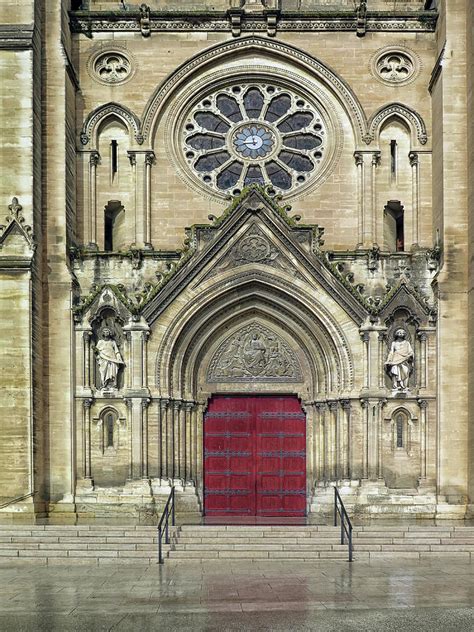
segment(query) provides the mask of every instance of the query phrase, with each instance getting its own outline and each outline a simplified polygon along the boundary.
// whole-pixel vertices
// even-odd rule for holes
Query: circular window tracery
[[[295,92],[278,85],[235,85],[217,90],[200,101],[189,114],[183,129],[185,156],[189,165],[202,182],[221,193],[229,192],[236,194],[244,187],[252,184],[269,185],[283,192],[297,189],[316,175],[325,151],[324,145],[326,128],[323,118],[315,105]]]

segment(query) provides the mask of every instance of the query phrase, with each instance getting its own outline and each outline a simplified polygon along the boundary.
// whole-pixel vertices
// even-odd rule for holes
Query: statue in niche
[[[101,333],[102,337],[98,342],[96,346],[97,361],[98,363],[102,388],[117,388],[117,378],[120,367],[124,365],[124,362],[117,344],[112,335],[111,331],[108,327],[104,327]]]
[[[414,351],[410,343],[407,339],[407,335],[404,329],[396,329],[394,337],[385,365],[388,374],[392,381],[393,390],[402,391],[406,391],[408,387],[409,378],[413,370]]]

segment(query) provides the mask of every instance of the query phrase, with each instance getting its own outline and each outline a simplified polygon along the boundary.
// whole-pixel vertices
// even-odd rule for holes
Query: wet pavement
[[[426,562],[414,562],[406,560],[371,563],[357,562],[251,562],[247,561],[169,562],[162,566],[113,565],[107,566],[68,566],[44,567],[25,564],[0,567],[0,631],[99,631],[197,630],[201,631],[250,630],[380,631],[459,632],[474,630],[474,564],[445,559]]]

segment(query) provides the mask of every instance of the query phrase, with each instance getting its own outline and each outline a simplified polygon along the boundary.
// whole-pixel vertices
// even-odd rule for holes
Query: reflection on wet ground
[[[42,567],[29,564],[0,566],[0,631],[29,630],[138,630],[238,630],[385,630],[474,631],[474,564],[445,559],[426,562],[396,561],[371,563],[323,562],[169,562],[162,566],[79,566]]]

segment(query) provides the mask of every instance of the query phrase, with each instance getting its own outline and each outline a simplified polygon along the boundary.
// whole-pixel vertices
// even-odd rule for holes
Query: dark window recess
[[[305,156],[294,154],[290,152],[283,150],[279,155],[279,159],[291,168],[299,172],[305,172],[313,170],[314,166],[311,160]]]
[[[396,178],[397,168],[397,144],[396,140],[391,140],[390,142],[391,170],[391,174],[392,178]]]
[[[221,172],[218,176],[216,181],[219,188],[224,190],[235,186],[239,179],[243,168],[243,164],[236,161],[233,162]]]
[[[195,169],[200,172],[211,172],[224,163],[231,157],[227,152],[223,151],[208,155],[203,156],[199,158],[195,165]]]
[[[197,150],[209,150],[216,149],[222,147],[225,143],[225,139],[203,134],[197,134],[187,139],[187,144],[191,147]]]
[[[113,413],[108,413],[106,416],[105,422],[106,442],[105,440],[106,447],[114,447],[114,427],[115,419]]]
[[[279,164],[274,161],[270,161],[266,166],[266,170],[269,178],[273,185],[284,190],[290,189],[292,185],[292,180],[291,175],[282,168]]]
[[[264,99],[260,91],[255,88],[251,88],[245,95],[243,100],[246,111],[249,118],[258,118],[261,112],[264,103]]]
[[[120,213],[124,211],[120,201],[114,200],[110,200],[105,208],[104,225],[104,250],[110,252],[114,251],[114,228],[117,217]]]
[[[313,120],[314,116],[312,113],[306,112],[298,112],[291,115],[278,125],[278,129],[283,133],[298,131],[309,126]]]
[[[225,133],[229,130],[229,125],[219,117],[212,113],[196,113],[194,117],[198,125],[210,131],[221,133]]]
[[[283,141],[284,146],[295,149],[306,150],[310,150],[314,149],[322,144],[322,140],[318,137],[311,134],[300,134],[285,138]]]
[[[82,7],[83,0],[72,0],[71,3],[71,10],[74,11],[80,10]]]
[[[397,417],[396,422],[396,442],[397,448],[403,448],[404,446],[404,438],[403,434],[404,426],[404,420],[403,415],[399,414]]]
[[[259,184],[264,185],[264,178],[260,166],[250,166],[247,171],[244,182],[244,186],[248,186],[252,184]]]
[[[291,105],[291,98],[287,95],[283,94],[276,97],[271,101],[266,113],[265,118],[268,122],[274,122],[283,116],[289,109]]]
[[[118,144],[116,140],[112,140],[111,143],[111,170],[112,178],[114,177],[118,170]]]
[[[237,122],[242,120],[242,115],[238,104],[236,100],[232,97],[225,95],[219,95],[216,102],[219,109],[221,113],[233,122]]]
[[[385,225],[387,245],[390,250],[394,250],[398,252],[404,252],[404,208],[398,200],[390,200],[385,207]]]

